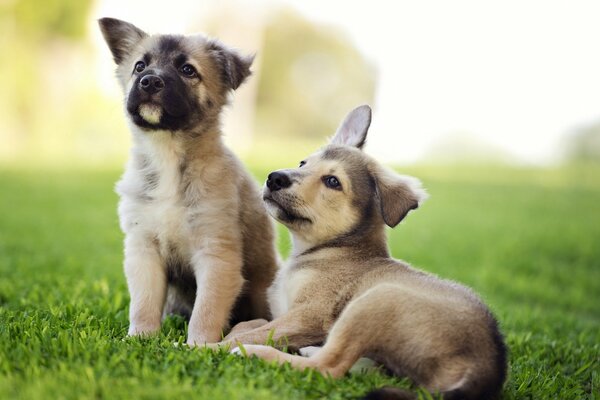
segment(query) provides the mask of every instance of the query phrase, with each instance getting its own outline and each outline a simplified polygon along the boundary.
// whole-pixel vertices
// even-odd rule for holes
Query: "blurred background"
[[[223,119],[226,140],[260,182],[274,169],[292,167],[326,141],[350,108],[368,102],[375,112],[365,151],[401,171],[420,178],[432,197],[389,234],[390,253],[415,265],[473,287],[497,315],[511,350],[511,373],[503,399],[592,398],[600,386],[598,360],[600,337],[600,123],[600,1],[473,0],[369,1],[321,0],[0,0],[0,399],[97,398],[118,393],[130,398],[154,396],[180,388],[204,396],[192,382],[205,381],[192,371],[199,364],[179,364],[179,358],[157,357],[157,351],[132,352],[121,339],[127,330],[127,289],[122,270],[122,236],[117,220],[115,186],[129,152],[130,140],[112,58],[95,21],[106,16],[124,19],[151,33],[206,33],[247,54],[257,54],[252,77],[234,93]],[[240,385],[215,384],[229,399],[248,398],[234,392],[242,386],[262,391],[261,386],[240,381]],[[278,248],[284,257],[292,247],[284,228],[279,224]],[[172,331],[166,324],[163,339],[167,347],[183,332],[182,324]],[[343,392],[336,382],[336,396]]]
[[[0,165],[121,165],[128,154],[129,138],[111,56],[98,31],[96,19],[105,16],[126,19],[148,32],[207,33],[246,53],[257,53],[253,77],[232,96],[232,105],[225,111],[224,122],[227,142],[248,162],[292,165],[332,134],[341,118],[354,106],[364,103],[373,105],[374,118],[367,150],[380,159],[395,164],[508,164],[524,167],[552,167],[572,163],[598,163],[600,159],[600,54],[598,50],[600,3],[593,1],[507,1],[490,3],[473,0],[419,2],[284,0],[172,0],[165,2],[106,0],[48,0],[42,7],[37,0],[0,0]]]

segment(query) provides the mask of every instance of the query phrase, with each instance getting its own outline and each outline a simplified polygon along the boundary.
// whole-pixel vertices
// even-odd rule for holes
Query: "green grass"
[[[30,171],[6,168],[0,174],[0,398],[14,399],[137,398],[175,398],[179,396],[207,399],[253,399],[356,398],[370,389],[386,384],[409,385],[405,382],[376,373],[354,374],[335,381],[310,371],[300,372],[251,359],[240,359],[228,354],[174,347],[172,343],[185,338],[185,322],[174,317],[165,323],[159,336],[147,340],[125,338],[127,327],[128,293],[122,271],[122,239],[116,215],[116,197],[112,189],[120,171],[62,170]],[[600,399],[600,169],[515,170],[503,168],[423,167],[407,171],[423,179],[432,198],[389,234],[393,255],[424,269],[472,286],[486,301],[498,317],[510,349],[510,374],[503,395],[503,399]],[[279,247],[286,253],[290,243],[282,236]],[[262,168],[256,175],[263,179],[267,168]]]

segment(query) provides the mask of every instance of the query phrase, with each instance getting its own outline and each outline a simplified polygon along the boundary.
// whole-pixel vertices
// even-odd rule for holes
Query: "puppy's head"
[[[145,130],[189,130],[199,125],[216,121],[222,107],[226,102],[229,91],[236,89],[250,74],[250,66],[254,57],[243,57],[216,41],[208,39],[200,35],[189,36],[177,35],[149,35],[132,24],[112,18],[101,18],[99,24],[103,35],[111,51],[117,66],[117,75],[125,94],[126,110],[133,123]]]
[[[410,210],[416,209],[427,196],[418,179],[399,175],[383,167],[361,151],[371,120],[371,109],[367,106],[362,106],[355,109],[348,114],[327,146],[302,161],[297,169],[278,170],[269,175],[263,193],[265,203],[270,214],[308,242],[315,244],[368,234],[374,229],[380,228],[385,224],[393,228],[405,217]]]

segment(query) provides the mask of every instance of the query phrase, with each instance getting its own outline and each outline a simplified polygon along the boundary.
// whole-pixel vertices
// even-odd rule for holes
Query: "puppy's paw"
[[[193,337],[189,336],[186,342],[187,345],[191,347],[195,347],[197,346],[201,347],[206,345],[211,342],[206,337],[198,335]]]
[[[322,347],[318,346],[309,346],[301,348],[299,350],[300,355],[301,355],[305,357],[311,357],[319,351]]]
[[[157,325],[131,324],[128,331],[128,336],[150,336],[159,332],[160,328],[160,324]]]
[[[231,350],[230,349],[230,354],[231,354],[242,357],[242,356],[246,356],[240,347],[236,347]]]

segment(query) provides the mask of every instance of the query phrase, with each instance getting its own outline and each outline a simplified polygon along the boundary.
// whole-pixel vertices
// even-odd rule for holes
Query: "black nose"
[[[268,176],[266,183],[267,187],[272,191],[276,191],[291,186],[292,182],[286,174],[282,172],[271,172]]]
[[[139,87],[143,90],[150,94],[153,94],[161,91],[165,86],[163,79],[158,76],[154,75],[148,74],[141,79],[139,83]]]

